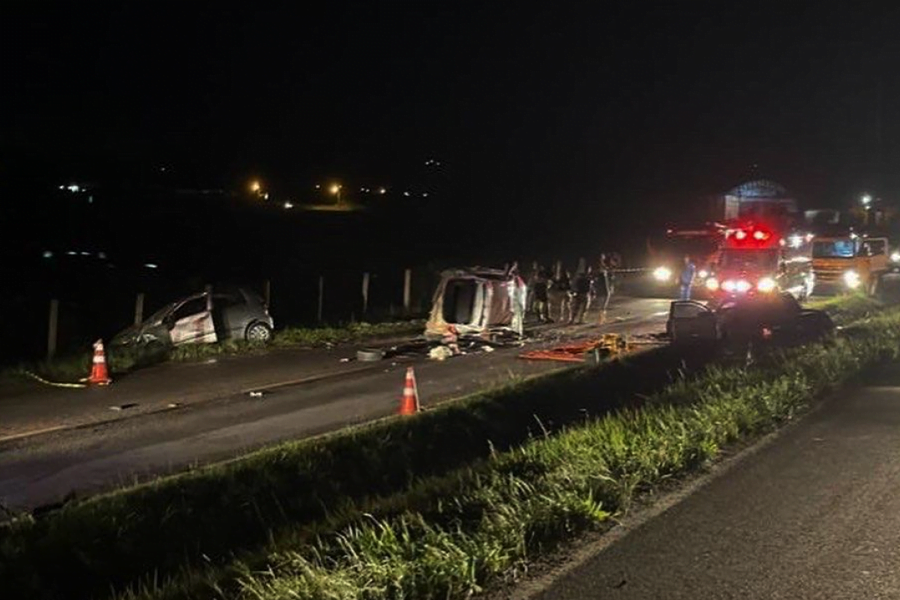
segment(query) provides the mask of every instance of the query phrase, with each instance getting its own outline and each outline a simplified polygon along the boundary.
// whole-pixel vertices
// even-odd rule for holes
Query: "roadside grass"
[[[401,522],[385,521],[393,529],[400,526],[405,539],[418,539],[416,532],[440,532],[442,540],[447,536],[446,523],[438,519],[420,520],[458,505],[481,520],[489,507],[505,507],[506,492],[489,488],[470,488],[474,498],[499,497],[500,502],[484,503],[482,513],[465,500],[471,494],[468,481],[494,481],[494,464],[538,442],[528,442],[536,437],[554,441],[616,409],[633,412],[641,405],[694,406],[699,389],[711,397],[742,382],[744,369],[714,369],[698,378],[691,378],[704,359],[688,365],[669,347],[591,368],[566,371],[450,404],[408,420],[389,420],[316,439],[279,445],[235,462],[195,471],[65,506],[38,518],[26,516],[0,530],[0,580],[12,596],[37,598],[100,597],[131,585],[139,591],[143,585],[151,597],[211,597],[216,586],[238,593],[228,585],[245,582],[246,594],[266,578],[235,577],[234,556],[241,557],[252,574],[268,565],[281,565],[281,552],[302,552],[311,573],[323,574],[337,552],[309,541],[318,538],[332,544],[333,532],[353,521],[353,528],[366,527],[367,520],[357,523],[361,511],[383,519],[405,518]],[[630,494],[619,494],[615,504],[606,496],[590,497],[603,503],[599,509],[582,495],[558,497],[540,479],[531,478],[529,462],[514,474],[536,491],[525,494],[529,497],[549,497],[555,504],[534,506],[535,514],[515,516],[548,536],[534,534],[537,546],[526,544],[527,553],[509,553],[510,558],[485,571],[473,563],[474,581],[484,583],[503,573],[513,577],[530,554],[595,522],[603,512],[622,510]],[[628,457],[630,433],[616,438],[618,453]],[[642,487],[640,477],[625,489],[631,493]],[[534,465],[536,478],[548,468],[538,461]],[[619,485],[630,480],[617,471]],[[423,507],[404,518],[411,506]],[[321,564],[310,560],[320,552]],[[665,387],[663,395],[647,396]],[[576,473],[552,475],[564,479]],[[888,335],[892,330],[884,328],[880,335]],[[678,432],[685,426],[670,424]]]
[[[830,297],[813,299],[804,304],[806,308],[825,310],[837,322],[846,322],[860,319],[875,313],[885,306],[883,302],[860,293],[837,295]]]
[[[324,520],[370,498],[391,495],[407,488],[420,478],[448,472],[543,434],[631,402],[638,394],[647,395],[704,364],[701,360],[689,365],[667,347],[622,360],[584,369],[569,370],[522,382],[429,410],[413,419],[390,419],[310,440],[286,443],[257,452],[234,462],[201,469],[67,505],[58,510],[36,518],[26,516],[0,531],[0,581],[30,597],[53,598],[102,595],[112,587],[120,589],[155,572],[161,579],[177,575],[185,566],[226,565],[235,553],[263,547],[287,531],[303,525],[313,530]]]
[[[198,361],[221,356],[264,353],[272,348],[318,348],[333,345],[372,341],[421,332],[423,325],[421,320],[374,323],[360,322],[340,325],[307,328],[301,327],[291,327],[275,332],[270,344],[262,344],[239,340],[226,340],[213,344],[188,344],[170,348],[159,344],[135,349],[107,345],[106,350],[108,365],[112,374],[125,374],[136,369],[170,360],[181,362]],[[0,371],[0,377],[27,377],[29,372],[51,381],[65,383],[74,383],[87,376],[90,370],[92,353],[89,349],[49,360],[23,364]]]
[[[211,597],[237,600],[389,598],[445,599],[467,598],[498,582],[513,580],[528,570],[529,560],[626,511],[635,496],[717,459],[723,447],[749,435],[766,431],[795,416],[815,398],[833,390],[870,365],[900,358],[900,312],[893,311],[848,328],[849,336],[773,354],[752,368],[710,366],[700,377],[682,380],[647,398],[643,407],[623,409],[531,440],[448,474],[419,480],[407,491],[343,511],[344,518],[333,519],[334,531],[272,540],[268,553],[239,561],[224,570],[204,569],[178,581],[147,583],[119,596],[123,600],[166,600]]]

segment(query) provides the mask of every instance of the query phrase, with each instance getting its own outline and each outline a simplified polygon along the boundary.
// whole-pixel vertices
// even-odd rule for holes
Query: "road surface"
[[[87,402],[92,408],[89,421],[82,416],[69,422],[72,426],[0,442],[0,503],[15,509],[29,509],[58,501],[71,492],[85,494],[197,464],[230,458],[252,449],[283,440],[304,437],[394,414],[401,394],[406,366],[414,365],[422,404],[426,406],[508,383],[510,379],[563,368],[560,363],[524,361],[516,357],[522,349],[514,348],[475,353],[441,362],[406,356],[374,363],[341,363],[339,357],[348,355],[348,349],[221,359],[215,362],[161,367],[103,389],[64,391],[53,396],[55,404],[78,412],[70,403]],[[543,332],[545,339],[595,336],[602,332],[654,333],[663,330],[669,300],[629,299],[618,302],[610,312],[610,324],[552,328]],[[21,398],[0,406],[0,421],[5,408],[27,426],[27,405]],[[128,418],[128,410],[113,413],[107,405],[136,401],[144,412]],[[96,415],[112,416],[112,421],[98,422]],[[252,397],[248,391],[264,389],[262,396]],[[174,409],[164,410],[169,403],[179,403]],[[47,415],[37,418],[44,426]]]
[[[900,417],[900,366],[890,365],[868,379],[866,388],[842,392],[759,450],[739,460],[686,499],[632,530],[622,537],[591,554],[563,575],[525,584],[511,596],[536,600],[727,598],[756,599],[830,598],[851,599],[900,598]]]

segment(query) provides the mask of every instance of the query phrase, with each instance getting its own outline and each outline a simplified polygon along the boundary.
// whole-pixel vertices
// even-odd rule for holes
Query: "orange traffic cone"
[[[420,409],[416,382],[413,367],[408,367],[406,375],[405,386],[398,413],[401,415],[412,415],[417,413]]]
[[[102,340],[98,340],[93,344],[94,352],[92,370],[87,382],[94,385],[108,385],[112,381],[108,374],[104,348]]]

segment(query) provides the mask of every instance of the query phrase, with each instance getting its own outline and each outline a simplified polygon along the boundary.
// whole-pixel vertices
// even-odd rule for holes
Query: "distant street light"
[[[341,193],[342,187],[339,183],[334,183],[329,187],[329,191],[332,195],[336,196],[337,202],[339,205],[341,202]]]
[[[860,201],[865,210],[864,217],[864,223],[866,227],[868,227],[870,219],[869,215],[872,201],[872,198],[870,194],[863,194],[860,199]]]
[[[259,194],[262,188],[261,189],[261,184],[258,180],[254,180],[249,184],[249,188],[251,192],[255,194]]]

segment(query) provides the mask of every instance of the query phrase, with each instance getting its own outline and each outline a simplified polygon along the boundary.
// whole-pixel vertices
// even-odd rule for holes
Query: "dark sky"
[[[552,220],[560,228],[582,220],[654,214],[738,183],[757,164],[759,173],[780,180],[809,205],[842,202],[862,188],[895,197],[900,185],[894,166],[900,157],[899,10],[861,10],[853,3],[667,2],[501,3],[371,2],[349,3],[183,2],[62,3],[11,1],[0,7],[0,152],[46,161],[74,173],[117,164],[140,168],[164,165],[225,183],[258,174],[285,190],[329,177],[394,183],[419,176],[425,158],[440,158],[453,184],[452,210],[464,217],[470,209],[489,204],[499,211],[515,210],[532,223],[564,213],[576,221]]]

